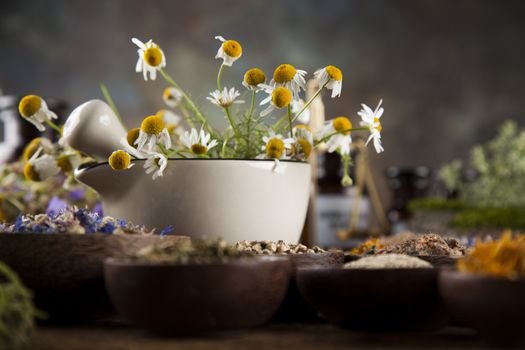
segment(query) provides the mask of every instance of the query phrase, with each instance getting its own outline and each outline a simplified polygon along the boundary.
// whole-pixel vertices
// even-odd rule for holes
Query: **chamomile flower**
[[[313,135],[309,127],[305,125],[297,125],[294,129],[294,141],[292,149],[292,156],[300,160],[304,160],[308,159],[314,146],[314,142]]]
[[[57,115],[49,109],[45,101],[40,97],[36,95],[27,95],[21,99],[18,106],[20,115],[25,119],[36,127],[40,132],[45,131],[45,126],[44,124],[52,119],[58,119]]]
[[[260,115],[263,117],[269,114],[275,109],[279,109],[288,107],[292,100],[292,95],[291,91],[287,88],[282,86],[274,86],[270,85],[260,84],[264,90],[264,91],[270,95],[264,99],[259,104],[262,105],[270,103],[266,109],[262,111]]]
[[[293,65],[289,64],[280,64],[275,70],[270,85],[279,86],[283,86],[289,89],[292,93],[294,99],[299,99],[299,94],[301,89],[304,90],[306,89],[306,81],[304,76],[308,73],[305,71],[296,69]]]
[[[223,59],[223,64],[227,66],[232,66],[233,63],[242,56],[242,47],[238,41],[232,40],[227,40],[221,36],[215,36],[215,40],[216,39],[222,42],[222,43],[215,57],[217,59]]]
[[[149,155],[144,165],[147,174],[153,173],[152,178],[154,181],[158,177],[163,176],[163,173],[167,165],[167,157],[161,153],[155,152]]]
[[[147,117],[142,121],[138,137],[135,141],[134,144],[139,152],[145,151],[147,152],[151,152],[156,150],[159,142],[161,144],[167,149],[171,148],[171,138],[167,129],[166,130],[164,119],[157,115]]]
[[[182,92],[178,89],[174,87],[167,87],[163,92],[162,97],[165,104],[171,108],[175,108],[179,106],[182,100],[183,96]]]
[[[81,155],[77,152],[73,151],[67,151],[62,154],[56,158],[56,161],[57,165],[63,173],[67,174],[72,173],[73,170],[77,168],[82,163],[82,159]]]
[[[324,139],[329,138],[325,141],[327,145],[329,153],[336,151],[342,155],[350,155],[350,148],[352,141],[351,135],[352,124],[348,118],[341,116],[327,122],[326,126],[320,131],[319,138]]]
[[[263,140],[264,144],[261,148],[262,153],[256,158],[271,159],[286,159],[287,157],[288,151],[292,149],[293,139],[289,138],[284,139],[282,135],[271,132],[268,136],[264,136],[262,140]]]
[[[22,159],[27,162],[39,149],[42,153],[49,154],[54,151],[54,147],[52,143],[48,138],[42,137],[37,137],[32,140],[25,148],[23,152]]]
[[[184,128],[181,124],[181,117],[175,113],[169,110],[160,110],[155,114],[162,118],[165,123],[165,126],[168,132],[172,137],[172,143],[174,140],[174,136],[180,136],[184,132]]]
[[[327,89],[332,90],[331,98],[340,97],[342,86],[343,75],[340,69],[332,65],[330,65],[318,70],[314,74],[314,78],[318,80],[320,86],[325,86]]]
[[[293,99],[291,103],[291,111],[294,115],[297,113],[304,107],[305,101],[301,99]],[[310,119],[310,112],[308,108],[307,108],[297,117],[297,121],[301,123],[309,123]]]
[[[185,147],[194,154],[199,156],[207,154],[210,150],[218,144],[216,140],[211,140],[211,135],[203,130],[199,132],[194,128],[192,128],[191,132],[185,131],[180,140],[183,146]]]
[[[113,152],[112,153],[108,158],[108,162],[110,166],[113,170],[125,170],[130,168],[135,164],[131,163],[131,158],[130,154],[123,150],[118,150]]]
[[[381,99],[375,110],[373,110],[368,106],[366,104],[362,104],[363,109],[358,112],[358,115],[362,118],[361,125],[367,127],[370,131],[370,135],[366,143],[366,146],[373,139],[374,147],[377,153],[380,153],[384,151],[381,141],[381,133],[382,127],[380,121],[380,119],[384,112],[384,109],[381,107],[382,101]]]
[[[42,149],[39,149],[26,163],[23,170],[25,177],[30,180],[35,182],[42,181],[54,176],[60,172],[60,168],[58,166],[56,161],[52,155],[46,154],[40,155]]]
[[[211,103],[223,108],[227,108],[234,104],[245,103],[241,100],[236,100],[240,95],[239,91],[232,87],[229,91],[225,86],[222,91],[216,90],[210,93],[210,97],[206,97]]]
[[[135,143],[138,137],[140,132],[140,128],[134,128],[130,130],[129,129],[127,137],[121,139],[120,144],[123,150],[128,153],[135,158],[140,159],[144,159],[148,157],[149,152],[145,151],[141,151],[137,150]]]
[[[136,38],[132,38],[132,42],[139,47],[138,51],[138,59],[135,70],[143,73],[144,80],[148,81],[148,73],[149,75],[149,79],[154,80],[156,79],[157,71],[166,66],[166,61],[165,56],[161,48],[151,40],[145,43]]]
[[[265,74],[261,69],[257,68],[252,68],[245,72],[244,78],[242,84],[244,86],[249,90],[258,92],[259,91],[264,89],[260,86],[265,83],[266,79],[266,75]]]

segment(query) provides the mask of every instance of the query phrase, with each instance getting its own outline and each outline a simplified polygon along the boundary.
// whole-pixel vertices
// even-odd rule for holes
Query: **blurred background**
[[[311,73],[329,63],[340,67],[344,74],[342,98],[325,100],[327,118],[345,114],[355,121],[362,102],[374,107],[382,97],[386,111],[382,119],[385,154],[371,154],[371,164],[381,197],[387,203],[391,199],[384,172],[389,166],[406,167],[426,166],[436,168],[455,158],[466,157],[473,145],[490,140],[503,120],[512,119],[524,124],[525,92],[525,1],[455,0],[217,0],[168,1],[120,0],[104,1],[22,0],[0,2],[0,89],[5,93],[19,96],[31,93],[62,100],[71,108],[89,99],[100,98],[99,83],[106,83],[129,128],[135,126],[141,119],[163,107],[161,94],[166,85],[162,80],[145,83],[141,75],[134,72],[137,54],[130,37],[137,37],[145,41],[151,38],[163,48],[167,58],[167,71],[214,117],[212,125],[226,124],[216,109],[204,99],[215,86],[215,76],[221,61],[214,59],[219,43],[213,36],[218,35],[238,40],[243,46],[243,56],[225,75],[223,83],[239,87],[245,69],[257,66],[269,73],[280,63],[290,63]]]

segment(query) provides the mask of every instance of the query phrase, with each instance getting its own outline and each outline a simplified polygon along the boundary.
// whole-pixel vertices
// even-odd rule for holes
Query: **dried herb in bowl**
[[[253,255],[242,251],[230,245],[225,241],[220,239],[216,240],[203,240],[197,239],[189,240],[177,241],[162,241],[139,250],[138,252],[130,257],[131,259],[155,263],[179,263],[183,264],[188,263],[203,263],[226,262],[234,259],[254,257]]]
[[[235,243],[234,247],[239,250],[245,252],[255,254],[273,255],[276,254],[319,254],[326,253],[327,251],[317,246],[312,247],[310,248],[305,245],[301,244],[288,244],[281,240],[275,242],[266,240],[262,241],[247,241],[246,240]]]
[[[398,254],[386,254],[382,255],[368,256],[355,261],[350,262],[344,265],[344,269],[394,269],[417,268],[432,268],[432,265],[428,262],[418,258],[406,255]]]
[[[521,234],[513,237],[511,231],[504,233],[499,240],[482,243],[478,242],[474,248],[462,259],[457,262],[457,267],[459,271],[476,274],[507,278],[512,279],[525,279],[525,235]]]
[[[75,207],[69,207],[56,213],[19,215],[15,223],[11,224],[0,224],[0,232],[7,233],[61,233],[84,234],[98,233],[113,234],[139,234],[152,233],[152,231],[148,231],[144,226],[136,225],[121,219],[116,219],[109,216],[102,216],[95,212],[85,209],[79,209]]]
[[[392,254],[402,254],[414,256],[463,256],[466,251],[466,247],[461,244],[457,239],[450,237],[443,237],[437,234],[426,234],[420,235],[411,233],[407,233],[391,237],[376,238],[365,242],[359,247],[352,250],[352,254],[359,255]]]

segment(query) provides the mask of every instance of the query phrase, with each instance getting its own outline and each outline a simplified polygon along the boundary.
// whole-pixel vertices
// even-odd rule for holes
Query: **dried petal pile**
[[[234,246],[238,250],[254,254],[263,254],[267,255],[282,254],[317,254],[326,253],[326,251],[317,246],[310,248],[302,244],[288,244],[281,240],[277,242],[270,241],[266,240],[262,241],[248,241],[244,240],[244,241],[237,242]]]
[[[83,234],[99,233],[112,234],[136,234],[153,233],[142,226],[136,225],[121,219],[116,219],[109,216],[102,216],[95,212],[85,209],[71,208],[71,207],[59,211],[58,213],[40,214],[35,215],[29,214],[19,216],[14,224],[0,224],[0,232],[9,233],[60,233]]]
[[[505,232],[499,240],[492,241],[484,243],[478,242],[474,248],[462,259],[458,261],[457,266],[459,271],[477,274],[501,277],[505,277],[511,279],[521,279],[525,278],[525,235],[521,234],[513,238],[511,232]]]

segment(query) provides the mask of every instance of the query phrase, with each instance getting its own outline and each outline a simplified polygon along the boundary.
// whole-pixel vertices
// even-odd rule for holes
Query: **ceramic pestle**
[[[113,111],[106,103],[100,100],[90,100],[75,108],[66,121],[63,132],[63,137],[66,143],[73,148],[90,156],[100,162],[105,162],[113,151],[118,149],[122,149],[121,140],[125,139],[127,135],[126,130]]]

